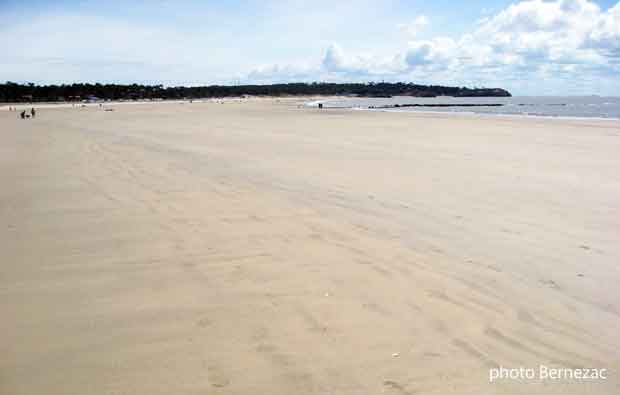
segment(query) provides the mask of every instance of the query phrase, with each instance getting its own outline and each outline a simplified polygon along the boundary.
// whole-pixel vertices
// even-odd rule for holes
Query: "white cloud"
[[[618,74],[620,70],[620,3],[607,10],[602,10],[590,0],[557,0],[553,1],[527,0],[511,5],[494,15],[490,15],[479,21],[471,31],[459,37],[436,37],[424,40],[411,39],[405,49],[391,57],[359,56],[348,56],[341,47],[335,44],[328,48],[323,59],[322,70],[328,74],[337,74],[355,79],[361,77],[411,80],[417,78],[433,80],[439,77],[454,78],[461,75],[460,81],[472,81],[481,84],[499,82],[521,81],[525,79],[546,81],[550,78],[576,79],[580,77],[615,80],[619,87]],[[427,17],[419,16],[412,23],[398,27],[414,37],[428,22]]]
[[[420,65],[428,65],[442,68],[449,67],[456,59],[458,55],[458,48],[457,44],[453,39],[445,37],[439,37],[431,40],[421,41],[414,41],[409,43],[409,47],[405,58],[408,66],[413,67]]]
[[[609,56],[620,57],[620,3],[618,3],[606,13],[602,15],[589,33],[587,41],[587,45],[605,52]]]
[[[534,63],[573,60],[578,64],[583,58],[592,61],[592,57],[583,46],[588,35],[604,14],[597,5],[587,0],[561,0],[550,2],[546,2],[539,0],[531,0],[514,4],[488,20],[474,32],[474,36],[478,42],[490,46],[496,54],[507,54],[519,57],[522,61]]]
[[[423,30],[429,23],[429,19],[424,15],[420,15],[415,18],[412,22],[404,24],[397,24],[397,28],[406,34],[412,37],[416,36],[419,32]]]
[[[438,38],[432,40],[411,42],[407,58],[420,64],[435,64],[440,62],[445,66],[453,69],[494,67],[501,65],[506,67],[513,66],[535,70],[547,64],[596,64],[603,65],[609,62],[609,49],[618,44],[616,33],[615,13],[618,6],[603,13],[598,6],[586,0],[562,0],[550,2],[538,0],[531,0],[514,4],[499,13],[480,22],[474,31],[464,35],[457,40]]]
[[[397,55],[392,57],[381,57],[369,55],[348,56],[338,44],[332,44],[326,51],[322,61],[322,69],[330,73],[334,73],[347,74],[355,76],[374,76],[389,75],[400,72],[404,69],[401,55]]]
[[[275,83],[291,81],[311,81],[316,76],[317,68],[310,66],[297,64],[299,65],[287,65],[283,66],[275,65],[264,65],[253,70],[247,75],[247,80],[252,82],[269,83]]]
[[[350,72],[354,70],[353,62],[346,58],[342,49],[338,44],[332,44],[327,50],[323,59],[322,65],[327,71],[334,72]]]

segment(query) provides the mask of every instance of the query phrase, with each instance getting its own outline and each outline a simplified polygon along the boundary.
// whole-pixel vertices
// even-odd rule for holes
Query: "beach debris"
[[[226,387],[229,383],[229,381],[225,379],[224,380],[214,381],[212,384],[213,387],[220,388]]]
[[[553,280],[549,279],[550,280],[540,280],[540,283],[554,289],[558,289],[560,288],[558,284]]]
[[[392,357],[398,357],[401,355],[397,352],[393,353],[392,352]]]
[[[383,385],[390,388],[397,390],[403,393],[405,393],[405,389],[402,385],[395,381],[386,379],[386,380],[383,381]]]

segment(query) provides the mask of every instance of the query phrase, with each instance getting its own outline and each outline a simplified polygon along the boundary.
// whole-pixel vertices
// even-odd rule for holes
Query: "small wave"
[[[318,107],[318,105],[325,102],[324,100],[315,100],[317,101],[313,101],[304,103],[304,106],[309,107]]]
[[[583,118],[588,119],[620,119],[620,101],[615,103],[615,98],[603,100],[599,103],[594,99],[585,99],[578,97],[518,97],[510,99],[474,98],[422,98],[400,97],[389,100],[366,98],[356,98],[337,100],[326,100],[322,103],[324,108],[350,108],[357,107],[363,109],[392,109],[401,111],[423,112],[425,108],[433,112],[444,113],[464,113],[465,111],[482,114],[501,114],[521,116],[544,117],[567,117],[577,119]],[[317,101],[311,103],[316,106]]]
[[[348,108],[351,110],[396,113],[426,114],[437,115],[460,116],[467,116],[489,118],[510,118],[519,119],[523,118],[528,119],[566,120],[573,121],[597,121],[616,122],[620,121],[620,117],[613,117],[608,114],[603,114],[600,116],[572,116],[556,114],[552,114],[529,112],[524,111],[512,113],[488,112],[458,111],[457,110],[447,111],[440,111],[399,108]]]

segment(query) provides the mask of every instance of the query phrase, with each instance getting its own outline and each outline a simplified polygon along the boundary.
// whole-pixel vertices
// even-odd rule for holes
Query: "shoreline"
[[[521,114],[499,113],[487,113],[468,111],[443,111],[421,110],[403,110],[396,108],[340,107],[322,107],[324,111],[342,110],[351,111],[364,111],[406,114],[435,115],[445,115],[449,117],[476,117],[493,119],[494,118],[507,118],[516,120],[523,119],[528,119],[568,121],[620,122],[620,118],[610,117],[588,117],[553,115]],[[321,101],[310,102],[309,109]]]
[[[117,101],[85,103],[61,102],[27,103],[4,103],[0,104],[0,111],[8,111],[8,107],[13,107],[18,111],[34,107],[43,109],[66,108],[91,108],[133,105],[163,105],[188,104],[239,103],[255,101],[294,102],[303,108],[312,109],[317,109],[318,104],[331,100],[342,100],[342,97],[332,96],[301,96],[271,97],[251,96],[249,97],[235,97],[179,100],[128,101]],[[421,110],[407,110],[402,107],[416,107],[408,105],[402,105],[398,107],[378,107],[374,108],[354,106],[346,107],[323,107],[321,111],[333,111],[337,110],[378,112],[429,115],[444,115],[450,117],[457,117],[462,116],[466,118],[475,117],[492,119],[496,118],[503,119],[525,120],[529,119],[538,120],[563,121],[587,121],[608,123],[609,122],[620,122],[620,117],[599,117],[531,114],[491,113],[468,111],[445,111]],[[484,105],[456,105],[453,107],[484,107]],[[423,105],[427,107],[446,107],[446,105]]]
[[[523,114],[485,113],[481,113],[462,111],[458,111],[450,112],[446,111],[416,110],[410,111],[406,110],[384,109],[352,108],[349,108],[352,110],[361,111],[370,111],[394,113],[423,114],[443,115],[452,116],[457,116],[461,115],[467,117],[494,118],[507,118],[517,120],[521,119],[569,121],[585,121],[620,122],[620,118],[587,117],[567,116],[545,115]]]
[[[100,103],[102,106],[125,105],[172,104],[185,104],[202,103],[225,102],[239,102],[272,100],[275,101],[282,101],[297,100],[302,101],[320,98],[323,100],[336,98],[336,96],[331,96],[327,95],[325,96],[249,96],[244,97],[238,96],[231,97],[213,98],[185,99],[179,99],[137,100],[131,100],[80,102],[42,102],[24,103],[20,102],[16,103],[0,103],[0,110],[8,111],[8,107],[25,108],[37,107],[46,108],[61,108],[86,107],[99,107]]]

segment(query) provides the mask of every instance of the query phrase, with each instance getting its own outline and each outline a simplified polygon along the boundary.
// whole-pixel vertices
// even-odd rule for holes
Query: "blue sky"
[[[449,1],[323,1],[185,1],[181,0],[89,1],[0,0],[0,44],[3,49],[0,80],[45,83],[80,82],[162,83],[166,85],[187,85],[308,81],[407,81],[438,84],[504,87],[519,95],[539,95],[588,94],[617,95],[620,90],[620,3],[616,1],[562,0],[493,1],[489,0]]]

